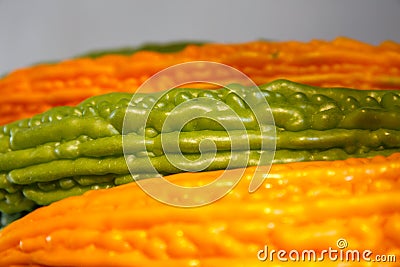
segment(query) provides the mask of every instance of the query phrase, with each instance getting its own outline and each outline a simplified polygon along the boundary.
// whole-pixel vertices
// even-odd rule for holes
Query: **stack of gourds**
[[[182,51],[166,53],[143,51],[128,55],[97,54],[94,59],[81,58],[50,65],[41,65],[13,72],[0,80],[0,91],[15,92],[1,110],[4,124],[0,130],[0,209],[4,224],[24,214],[30,213],[0,231],[0,264],[5,266],[36,264],[46,266],[175,266],[266,265],[257,258],[257,252],[266,245],[275,250],[310,249],[320,252],[336,245],[337,240],[345,238],[351,249],[370,249],[374,254],[397,255],[400,251],[400,203],[397,196],[400,192],[400,91],[394,90],[400,88],[400,45],[388,42],[373,46],[344,38],[339,38],[331,42],[313,41],[308,43],[259,41],[245,44],[227,45],[220,44],[186,45]],[[222,62],[243,71],[255,81],[270,106],[275,125],[257,125],[253,112],[242,99],[226,88],[210,90],[195,88],[175,88],[155,103],[157,93],[144,94],[131,104],[132,94],[117,91],[134,91],[144,80],[165,67],[192,60],[206,60]],[[233,165],[237,168],[246,168],[243,178],[231,193],[211,205],[193,209],[184,209],[165,205],[149,197],[134,183],[134,179],[159,179],[148,173],[143,160],[148,158],[159,173],[172,182],[187,186],[204,185],[216,179],[227,166],[230,159],[239,159],[244,156],[250,157],[245,165]],[[202,98],[222,101],[238,115],[246,129],[238,130],[221,108],[219,114],[232,129],[222,129],[220,124],[196,118],[180,129],[170,129],[163,133],[163,123],[175,107],[185,101]],[[182,129],[178,140],[181,152],[191,161],[200,158],[200,144],[203,139],[213,140],[217,151],[207,168],[197,173],[187,173],[168,162],[161,137]],[[256,165],[260,165],[260,154],[271,152],[275,147],[263,147],[261,129],[273,132],[276,149],[272,167],[260,189],[250,195],[247,189]],[[154,103],[154,110],[150,112],[145,129],[133,129],[127,134],[122,127],[127,107],[135,114],[141,114]],[[249,136],[250,151],[230,150],[233,139],[242,141],[243,136]],[[131,157],[125,161],[122,138],[128,142]],[[189,114],[205,108],[199,104],[182,111]],[[251,91],[249,87],[234,85],[244,95]],[[344,262],[330,262],[326,258],[325,266],[338,266]],[[141,133],[146,137],[145,150],[141,149]],[[325,86],[345,86],[359,89],[329,88]],[[15,113],[9,112],[8,105],[19,107]],[[179,113],[171,120],[178,121],[186,114]],[[271,266],[281,266],[279,262],[271,262]],[[128,166],[136,172],[130,175]],[[315,266],[309,262],[304,266]]]

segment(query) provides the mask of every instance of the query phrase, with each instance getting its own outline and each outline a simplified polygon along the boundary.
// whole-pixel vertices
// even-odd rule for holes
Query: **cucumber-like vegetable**
[[[300,161],[333,160],[381,155],[389,155],[400,150],[400,91],[358,90],[342,88],[321,88],[308,86],[284,80],[278,80],[260,87],[263,96],[269,103],[275,124],[258,125],[254,114],[268,114],[267,110],[251,110],[243,100],[227,87],[211,91],[198,89],[176,88],[161,97],[161,93],[149,94],[136,94],[131,103],[132,93],[115,93],[97,96],[87,99],[75,107],[59,107],[33,117],[15,122],[0,128],[0,212],[16,213],[30,210],[38,205],[45,205],[68,196],[80,194],[88,190],[113,186],[132,181],[129,177],[128,165],[133,169],[136,180],[151,177],[152,172],[145,163],[148,159],[161,176],[187,171],[171,163],[168,157],[182,153],[190,163],[187,168],[194,169],[208,165],[202,170],[215,170],[244,167],[261,164],[260,157],[275,150],[275,145],[262,146],[261,143],[276,144],[274,163],[284,163]],[[205,105],[201,101],[191,102],[189,107],[172,112],[185,99],[195,100],[203,98],[216,100],[233,110],[243,124],[245,129],[239,129],[235,120],[226,109],[216,106]],[[201,117],[193,119],[182,128],[179,122],[205,108],[215,113],[217,118],[223,120],[226,128],[213,120]],[[135,121],[130,123],[128,134],[122,128],[128,105],[130,114],[135,114]],[[153,103],[154,107],[150,112],[144,130],[136,121],[140,121]],[[241,94],[251,98],[250,88],[235,85]],[[213,140],[214,146],[201,146],[203,139]],[[166,117],[173,122],[165,130]],[[124,157],[124,148],[130,154],[126,161]],[[122,138],[127,146],[123,147]],[[238,144],[232,149],[232,143]]]

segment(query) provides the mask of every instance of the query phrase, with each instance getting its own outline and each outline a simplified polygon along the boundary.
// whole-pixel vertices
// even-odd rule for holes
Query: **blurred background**
[[[94,50],[138,45],[150,42],[165,42],[181,40],[194,40],[220,42],[244,42],[259,39],[308,41],[312,39],[320,39],[331,40],[338,36],[346,36],[370,43],[377,44],[385,40],[400,41],[400,0],[351,0],[347,1],[313,0],[252,0],[248,1],[214,0],[190,1],[179,0],[159,1],[154,0],[140,1],[117,0],[113,1],[97,0],[67,1],[42,0],[30,1],[0,0],[0,74],[38,62],[63,59]]]

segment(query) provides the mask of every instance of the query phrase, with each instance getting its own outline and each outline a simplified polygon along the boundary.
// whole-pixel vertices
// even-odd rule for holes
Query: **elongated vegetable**
[[[175,64],[189,61],[202,60],[220,62],[234,67],[248,75],[257,84],[262,84],[283,78],[312,85],[328,87],[335,86],[354,87],[360,89],[391,89],[400,88],[400,53],[399,44],[391,42],[385,42],[377,46],[370,45],[346,38],[338,38],[329,42],[316,40],[307,43],[259,41],[240,44],[213,44],[195,45],[180,44],[170,46],[150,47],[151,49],[170,53],[160,53],[152,51],[120,51],[121,55],[114,51],[105,52],[95,59],[87,58],[72,59],[58,63],[50,64],[45,64],[18,70],[0,79],[0,92],[8,97],[0,99],[0,125],[43,112],[54,106],[75,105],[91,96],[115,91],[132,92],[148,78],[159,71]],[[174,52],[170,52],[172,47]]]
[[[339,251],[337,241],[344,238],[348,245],[347,250],[371,251],[368,257],[373,261],[377,255],[398,255],[400,248],[399,202],[400,154],[396,153],[388,157],[379,156],[369,159],[350,159],[342,161],[308,162],[273,165],[261,188],[250,195],[247,190],[254,168],[247,168],[243,178],[230,194],[210,205],[191,209],[168,206],[149,197],[134,183],[110,189],[87,192],[82,196],[68,198],[39,209],[8,226],[0,232],[0,265],[87,266],[217,266],[227,265],[238,266],[320,266],[321,262],[326,266],[370,266],[371,262],[361,261],[330,260],[326,253],[323,261],[306,260],[295,263],[291,259],[286,263],[279,262],[275,255],[264,262],[257,259],[257,253],[267,245],[269,250],[299,251],[300,256],[303,250],[314,250],[319,259],[323,250],[331,249]],[[186,186],[199,186],[217,179],[223,171],[187,173],[165,177],[171,182]],[[376,262],[373,266],[397,266],[395,261],[383,263]]]
[[[186,88],[178,88],[170,91],[155,102],[160,93],[136,95],[127,113],[135,115],[134,121],[125,125],[129,130],[123,134],[122,127],[125,113],[132,95],[125,93],[113,93],[90,98],[75,107],[59,107],[29,119],[18,121],[2,127],[0,162],[0,211],[8,214],[29,211],[38,206],[45,205],[69,196],[81,194],[89,190],[109,187],[155,176],[146,162],[150,162],[160,175],[168,175],[190,170],[215,170],[260,165],[263,155],[270,155],[277,145],[273,163],[284,163],[304,161],[336,160],[360,157],[386,156],[400,151],[400,91],[366,90],[357,90],[341,88],[319,88],[303,85],[285,80],[278,80],[260,87],[263,96],[269,103],[276,124],[258,125],[252,110],[228,88],[211,91]],[[172,112],[182,98],[193,99],[214,99],[231,108],[244,125],[244,129],[237,128],[237,118],[233,118],[227,109],[218,104],[210,105],[197,100],[189,107]],[[210,114],[215,112],[226,128],[212,120],[199,117],[192,120],[181,129],[180,122],[200,110],[208,110]],[[183,160],[179,157],[175,163],[169,157],[176,157],[181,151],[188,161],[185,168],[179,167]],[[250,88],[235,85],[248,99],[253,98]],[[145,125],[138,123],[149,109],[149,102],[154,104]],[[200,146],[203,139],[213,140],[214,146]],[[167,117],[174,123],[163,129]],[[134,178],[130,176],[128,165],[133,170]],[[267,116],[267,110],[261,110],[261,116]],[[124,159],[124,148],[128,156]]]

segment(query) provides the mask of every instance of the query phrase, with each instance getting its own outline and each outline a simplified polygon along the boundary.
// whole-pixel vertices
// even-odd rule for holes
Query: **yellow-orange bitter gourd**
[[[344,250],[371,250],[370,260],[374,260],[377,255],[400,256],[400,153],[387,157],[379,156],[369,159],[350,159],[343,161],[308,162],[273,165],[261,188],[251,195],[248,191],[248,185],[254,171],[253,167],[247,168],[241,181],[228,195],[212,204],[198,208],[177,208],[160,203],[147,195],[134,183],[106,190],[91,191],[81,196],[68,198],[39,209],[11,224],[0,232],[0,266],[209,266],[398,266],[394,261],[385,263],[360,261],[330,260],[327,255],[320,261],[306,260],[282,262],[277,259],[260,261],[257,256],[258,252],[268,246],[269,250],[299,250],[313,250],[318,254],[330,247],[339,251],[336,242],[344,238],[348,245]],[[186,186],[199,186],[210,182],[217,178],[223,171],[187,173],[166,177],[169,181]]]
[[[95,59],[85,58],[70,59],[59,63],[43,64],[14,71],[0,80],[0,92],[8,97],[0,98],[0,125],[19,119],[29,117],[47,110],[51,107],[63,105],[74,105],[91,96],[116,91],[132,92],[152,75],[165,68],[183,62],[201,60],[220,62],[236,68],[249,76],[257,84],[263,84],[281,78],[311,85],[330,87],[337,86],[364,89],[389,89],[400,88],[400,45],[393,42],[384,42],[376,46],[341,37],[329,42],[317,40],[306,42],[283,41],[285,42],[257,41],[239,44],[221,44],[189,45],[181,51],[170,53],[160,53],[148,51],[140,51],[130,55],[104,55]]]

